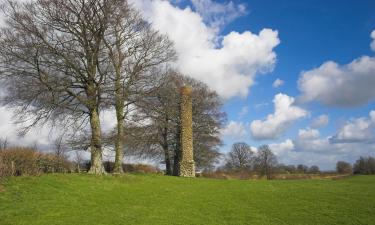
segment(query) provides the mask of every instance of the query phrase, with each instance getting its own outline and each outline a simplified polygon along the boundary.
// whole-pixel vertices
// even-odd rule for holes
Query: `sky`
[[[182,73],[204,82],[224,99],[224,110],[228,116],[228,122],[220,132],[225,144],[221,149],[223,153],[228,152],[234,142],[245,142],[255,148],[263,144],[268,144],[277,156],[280,163],[317,165],[323,169],[334,169],[336,162],[340,160],[353,162],[360,156],[375,156],[375,45],[375,1],[335,0],[282,0],[278,1],[264,0],[216,0],[129,0],[157,30],[168,35],[174,43],[179,57],[175,65]],[[35,130],[22,139],[18,138],[10,121],[12,113],[9,109],[0,108],[0,135],[8,137],[12,141],[29,144],[33,143],[48,146],[51,140],[46,129]],[[115,124],[109,115],[102,115],[103,129],[109,129]]]

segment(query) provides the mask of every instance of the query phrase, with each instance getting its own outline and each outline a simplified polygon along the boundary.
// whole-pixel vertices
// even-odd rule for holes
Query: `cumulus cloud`
[[[230,121],[228,125],[223,129],[221,131],[221,136],[224,137],[234,139],[241,139],[247,136],[247,132],[245,126],[242,122]]]
[[[340,65],[336,62],[330,61],[324,63],[319,67],[302,73],[298,82],[299,89],[302,93],[301,99],[304,101],[317,101],[329,106],[352,107],[362,105],[371,102],[375,100],[375,89],[373,88],[375,84],[375,57],[364,56],[354,60],[350,63],[345,65]],[[375,37],[375,31],[370,35]]]
[[[371,116],[369,118],[365,118],[365,117],[353,119],[345,123],[339,130],[336,135],[335,135],[329,140],[333,143],[341,143],[364,142],[374,142],[375,140],[374,127],[375,129],[375,111],[371,111],[369,116]]]
[[[278,78],[279,79],[277,79],[274,81],[272,86],[275,88],[277,88],[283,86],[285,82],[282,80]]]
[[[373,30],[371,34],[371,38],[373,39],[370,46],[373,51],[375,51],[375,30]]]
[[[269,145],[270,149],[278,156],[281,156],[285,154],[289,154],[290,152],[290,151],[294,150],[295,147],[293,141],[290,139],[288,139],[281,143],[274,143]]]
[[[261,140],[262,139],[274,139],[278,138],[281,134],[285,132],[290,125],[297,120],[307,116],[308,112],[303,109],[299,107],[294,105],[295,99],[287,95],[279,93],[275,96],[273,101],[275,108],[275,113],[268,115],[266,119],[262,120],[256,120],[251,123],[250,128],[251,133],[253,138]]]
[[[299,140],[300,139],[307,140],[314,139],[318,138],[320,136],[320,132],[319,131],[315,129],[308,128],[306,129],[300,129],[298,133]]]
[[[348,121],[336,131],[336,135],[332,136],[321,137],[321,136],[318,130],[310,128],[300,129],[297,136],[292,139],[288,139],[283,142],[270,144],[271,149],[277,154],[279,161],[286,164],[297,164],[302,163],[310,165],[318,165],[325,169],[334,169],[334,166],[337,161],[342,160],[352,162],[361,156],[368,155],[375,156],[375,147],[374,143],[375,137],[374,131],[375,125],[375,111],[371,111],[368,117],[355,118]]]
[[[206,18],[199,13],[200,7],[198,3],[202,3],[204,1],[196,1],[197,12],[188,7],[182,9],[174,5],[167,1],[156,0],[152,1],[148,0],[132,0],[133,3],[153,25],[156,29],[163,33],[166,33],[175,44],[176,50],[179,56],[176,67],[183,73],[206,83],[209,87],[215,90],[224,98],[230,98],[236,96],[240,96],[244,97],[248,95],[249,89],[254,83],[255,76],[259,73],[264,73],[272,70],[276,62],[276,54],[273,49],[280,43],[277,31],[269,29],[262,29],[257,35],[247,30],[241,33],[233,31],[226,35],[221,36],[217,27],[213,27],[209,24],[205,23]],[[213,10],[221,13],[212,13],[215,15],[221,15],[224,19],[229,13],[223,9],[218,10]],[[237,11],[242,9],[234,7]],[[222,8],[218,7],[215,2],[215,8]],[[214,16],[216,20],[221,20]]]
[[[320,115],[319,117],[315,118],[311,125],[312,128],[321,128],[327,126],[329,122],[329,116],[327,115]]]

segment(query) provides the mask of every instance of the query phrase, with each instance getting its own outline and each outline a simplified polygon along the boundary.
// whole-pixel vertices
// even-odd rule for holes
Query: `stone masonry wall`
[[[181,118],[181,135],[180,139],[181,145],[181,156],[179,166],[179,176],[184,177],[195,177],[195,166],[193,152],[193,141],[192,118],[192,87],[185,87],[187,86],[181,88],[181,104],[180,108]]]

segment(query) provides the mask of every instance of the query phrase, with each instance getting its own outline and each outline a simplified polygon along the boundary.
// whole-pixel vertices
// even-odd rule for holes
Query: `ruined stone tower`
[[[195,166],[193,152],[193,142],[192,119],[192,87],[185,86],[181,88],[181,101],[180,105],[181,127],[181,134],[180,138],[181,146],[181,156],[179,166],[179,176],[184,177],[195,177]]]

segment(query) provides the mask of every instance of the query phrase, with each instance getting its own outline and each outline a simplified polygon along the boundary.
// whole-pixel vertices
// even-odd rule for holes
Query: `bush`
[[[62,157],[57,157],[52,154],[44,153],[39,152],[31,148],[19,147],[15,147],[0,151],[0,176],[11,176],[34,175],[39,175],[43,173],[63,172],[67,172],[71,170],[71,163],[66,159]]]

